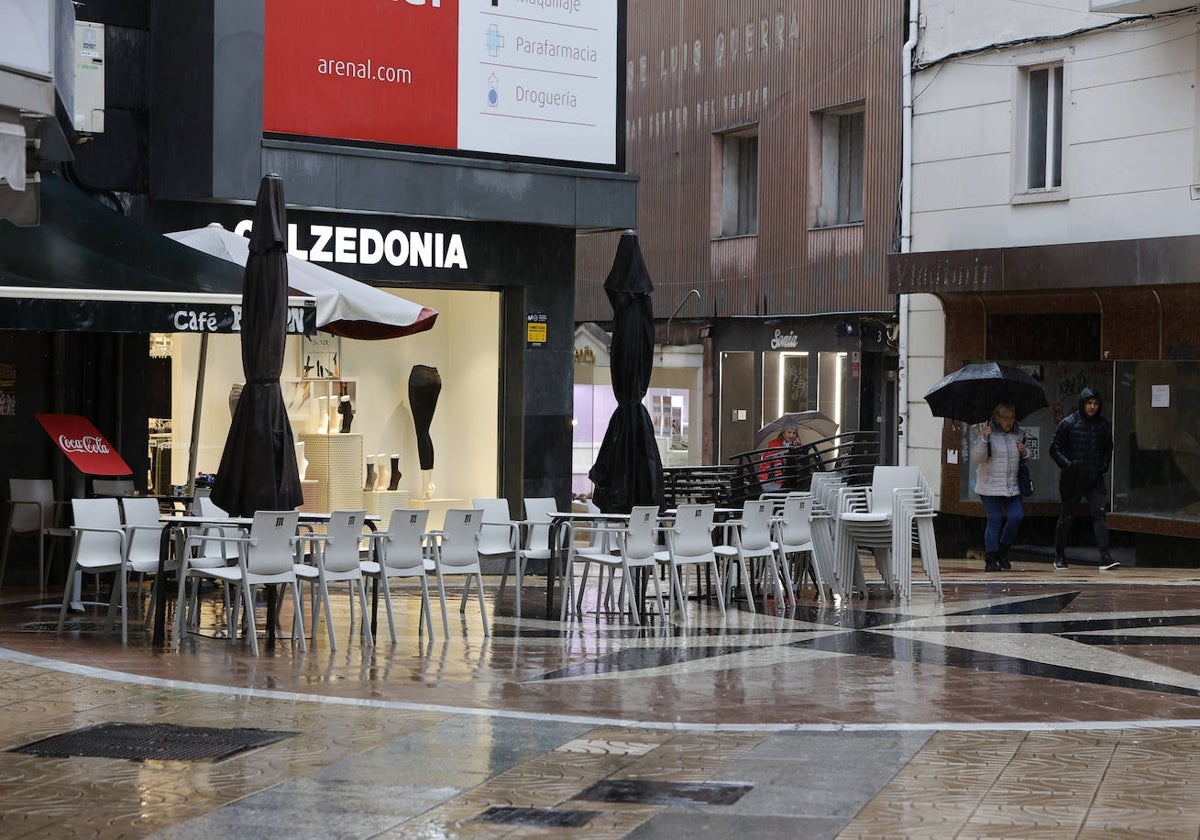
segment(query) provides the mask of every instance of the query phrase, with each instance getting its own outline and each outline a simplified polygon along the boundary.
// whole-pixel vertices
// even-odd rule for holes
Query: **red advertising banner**
[[[266,0],[266,35],[264,49],[264,131],[451,149],[457,144],[458,42],[458,0]]]
[[[34,415],[47,433],[60,449],[82,473],[87,475],[124,476],[132,474],[132,470],[113,447],[88,419],[78,415],[43,413]]]

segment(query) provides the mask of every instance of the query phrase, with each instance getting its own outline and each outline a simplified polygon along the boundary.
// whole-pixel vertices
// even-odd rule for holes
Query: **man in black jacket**
[[[1110,465],[1113,446],[1111,424],[1101,413],[1100,393],[1086,386],[1080,394],[1078,408],[1059,423],[1050,446],[1050,454],[1061,470],[1059,488],[1062,510],[1055,531],[1055,569],[1066,569],[1065,546],[1075,510],[1082,497],[1089,507],[1102,570],[1114,569],[1120,564],[1113,561],[1109,552],[1109,534],[1106,519],[1108,492],[1105,477]]]

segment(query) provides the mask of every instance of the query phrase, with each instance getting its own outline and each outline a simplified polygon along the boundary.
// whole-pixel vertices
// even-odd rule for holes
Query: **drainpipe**
[[[902,48],[902,131],[900,205],[900,253],[911,252],[912,174],[912,112],[913,108],[912,75],[913,54],[918,38],[919,0],[909,0],[908,37]],[[909,321],[909,296],[902,293],[899,297],[898,377],[899,422],[897,440],[897,464],[903,466],[908,465],[908,447],[907,434],[909,419],[908,373]]]

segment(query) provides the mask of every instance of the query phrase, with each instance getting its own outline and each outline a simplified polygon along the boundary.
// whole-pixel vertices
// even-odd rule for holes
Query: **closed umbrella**
[[[621,237],[613,265],[603,286],[615,312],[610,353],[612,385],[617,406],[611,418],[589,477],[595,486],[593,501],[604,513],[628,513],[634,505],[663,505],[663,476],[661,458],[656,444],[651,417],[641,402],[647,391],[653,366],[654,322],[650,295],[653,288],[635,233],[628,231]]]
[[[278,175],[266,175],[261,183],[254,211],[250,251],[244,274],[241,344],[245,384],[235,410],[211,496],[215,504],[234,516],[251,516],[258,510],[293,510],[303,502],[292,432],[279,382],[283,364],[286,333],[288,287],[286,253],[286,224],[282,182]]]

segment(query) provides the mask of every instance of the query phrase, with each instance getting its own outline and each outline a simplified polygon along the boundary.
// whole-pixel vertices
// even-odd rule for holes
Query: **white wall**
[[[405,289],[396,293],[440,312],[434,329],[417,335],[382,341],[341,340],[341,372],[344,379],[357,380],[357,405],[352,430],[364,434],[364,455],[400,452],[403,477],[399,489],[417,492],[421,484],[415,434],[407,393],[408,376],[414,363],[437,367],[444,382],[431,430],[435,451],[433,477],[439,497],[457,498],[490,497],[497,494],[498,454],[500,313],[498,293]],[[227,399],[233,384],[242,382],[239,336],[233,335],[210,336],[197,471],[216,473],[231,418]],[[200,338],[176,335],[173,362],[173,434],[178,455],[174,458],[173,483],[185,483]],[[300,337],[288,338],[283,378],[298,378]],[[296,422],[293,432],[316,431]]]
[[[1060,35],[1082,29],[1104,25],[1127,16],[1111,13],[1090,13],[1090,0],[1054,0],[1050,2],[1031,2],[1027,0],[921,0],[919,10],[923,21],[916,56],[919,64],[925,64],[950,54],[1049,34]],[[1184,8],[1192,4],[1178,3],[1179,7]]]
[[[914,85],[913,251],[927,251],[1091,241],[1194,234],[1200,227],[1200,192],[1192,186],[1200,181],[1194,125],[1196,108],[1197,14],[1130,25],[1048,44],[1034,45],[948,61],[917,75]],[[1065,67],[1064,150],[1065,201],[1022,204],[1013,202],[1014,114],[1020,66],[1061,56]],[[1042,13],[1036,10],[1021,16],[1037,19]]]

